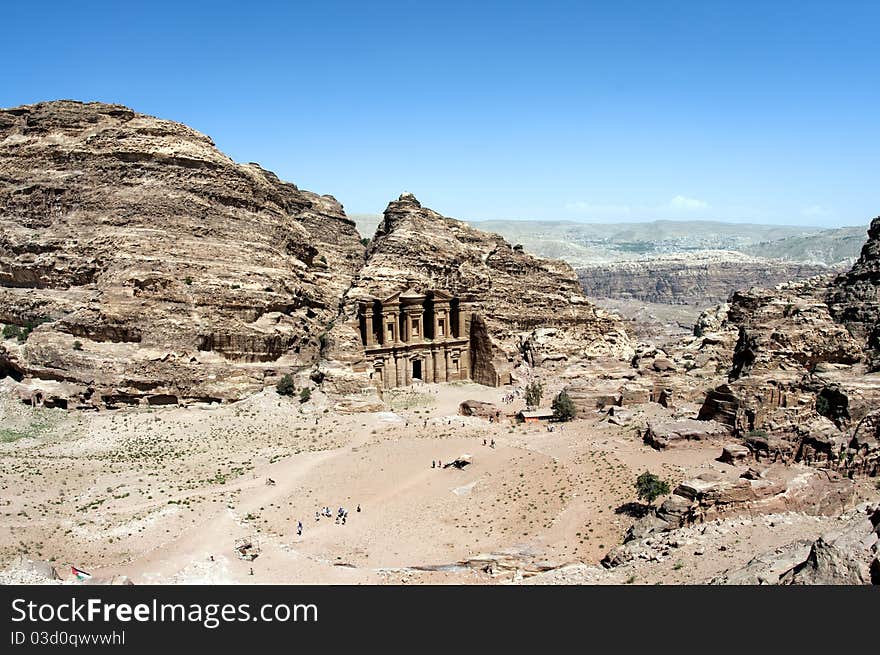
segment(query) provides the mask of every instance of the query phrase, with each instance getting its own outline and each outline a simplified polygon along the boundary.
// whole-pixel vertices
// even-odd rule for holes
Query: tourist
[[[361,508],[360,504],[357,504],[357,508],[356,509],[357,513],[359,513],[361,512]]]
[[[298,521],[297,530],[297,535],[300,536],[302,535],[303,527],[302,522],[300,521]]]

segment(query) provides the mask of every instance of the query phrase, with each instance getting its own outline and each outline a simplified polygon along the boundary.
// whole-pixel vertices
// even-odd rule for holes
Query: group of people
[[[339,507],[335,516],[335,524],[346,524],[348,514],[348,510],[343,507]],[[329,507],[326,506],[315,512],[315,520],[319,522],[322,517],[333,518],[333,513]],[[302,535],[302,523],[298,522],[298,535]],[[358,502],[356,509],[358,513],[362,511],[359,503]]]

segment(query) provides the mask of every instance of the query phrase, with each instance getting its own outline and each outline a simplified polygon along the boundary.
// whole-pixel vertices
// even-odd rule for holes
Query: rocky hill
[[[864,244],[859,258],[853,266],[851,270],[836,280],[830,291],[828,298],[832,312],[837,320],[843,322],[856,337],[867,341],[871,370],[880,370],[880,216],[872,221],[868,233],[868,241]]]
[[[877,474],[880,470],[880,375],[877,371],[877,311],[880,288],[880,217],[873,220],[861,257],[849,272],[840,276],[824,276],[767,289],[755,288],[732,295],[725,325],[738,330],[738,339],[731,358],[728,382],[708,393],[699,418],[726,424],[740,436],[754,455],[814,463],[852,473]]]
[[[26,400],[76,407],[237,399],[272,384],[285,372],[327,383],[327,391],[359,392],[369,380],[361,375],[364,352],[356,327],[358,298],[390,295],[408,286],[449,291],[473,308],[485,363],[485,381],[499,381],[524,359],[533,364],[556,362],[570,356],[629,356],[633,350],[620,321],[587,302],[569,265],[537,259],[497,235],[485,233],[423,207],[409,194],[390,204],[367,253],[355,225],[335,199],[302,190],[254,164],[239,165],[220,152],[208,137],[178,123],[146,116],[119,105],[57,101],[0,111],[0,350],[0,375],[15,381],[15,392]]]
[[[619,320],[588,301],[579,287],[574,271],[564,262],[536,258],[495,234],[487,233],[422,206],[412,194],[405,193],[388,206],[367,251],[366,260],[347,296],[345,314],[330,335],[332,340],[330,371],[333,363],[356,366],[362,357],[356,322],[357,302],[372,297],[384,298],[409,287],[421,290],[442,289],[456,296],[476,317],[477,342],[484,344],[485,377],[487,381],[508,379],[511,371],[524,361],[536,365],[548,365],[576,358],[605,356],[629,358],[633,351],[628,334]]]
[[[668,304],[695,304],[705,306],[726,301],[730,294],[739,289],[748,288],[756,284],[773,285],[793,280],[802,279],[836,270],[825,265],[771,260],[755,258],[733,251],[702,251],[698,253],[667,255],[593,265],[577,269],[578,278],[586,294],[592,297],[609,298]]]
[[[140,114],[119,105],[59,101],[0,111],[0,320],[5,326],[0,351],[1,372],[26,383],[20,392],[44,395],[79,405],[236,398],[261,388],[282,370],[310,366],[319,359],[319,335],[338,313],[339,301],[364,257],[356,228],[333,198],[303,191],[253,164],[239,165],[217,150],[209,138],[181,124]]]

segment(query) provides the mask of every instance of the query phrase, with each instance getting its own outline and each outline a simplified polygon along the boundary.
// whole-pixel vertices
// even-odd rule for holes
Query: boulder
[[[672,446],[680,445],[689,441],[701,441],[720,438],[729,437],[731,433],[728,427],[714,421],[703,421],[692,419],[682,419],[670,422],[648,424],[643,438],[645,443],[659,450]]]
[[[794,567],[780,578],[780,584],[787,585],[857,585],[866,583],[858,565],[838,548],[820,537],[812,545],[807,559]]]
[[[50,563],[46,561],[32,559],[25,555],[21,555],[10,565],[10,569],[18,570],[31,573],[37,576],[51,580],[59,580],[60,578],[54,566]]]
[[[737,443],[732,443],[723,446],[721,454],[718,459],[719,461],[730,464],[738,464],[748,459],[752,452],[744,445]]]

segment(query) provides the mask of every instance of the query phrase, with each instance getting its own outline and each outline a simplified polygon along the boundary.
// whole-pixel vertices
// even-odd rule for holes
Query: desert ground
[[[502,402],[511,389],[462,384],[419,385],[385,394],[392,411],[350,414],[335,413],[319,392],[308,403],[278,395],[273,388],[238,403],[83,412],[36,408],[4,399],[0,470],[0,569],[22,555],[48,561],[69,581],[72,565],[105,582],[125,576],[136,584],[199,583],[487,584],[520,581],[524,571],[554,570],[535,577],[549,582],[664,583],[698,582],[748,561],[758,552],[798,539],[815,537],[837,520],[796,514],[727,517],[699,526],[669,554],[619,568],[598,579],[594,565],[621,540],[634,519],[623,510],[635,500],[634,479],[647,469],[676,484],[689,476],[729,466],[718,462],[719,444],[703,443],[658,452],[643,444],[636,429],[609,423],[606,413],[564,424],[516,424],[512,417],[524,401]],[[459,402],[470,399],[496,402],[506,414],[500,422],[458,415]],[[349,511],[344,524],[315,513],[326,507]],[[666,409],[650,402],[631,409],[636,415],[662,414]],[[462,469],[443,465],[467,454],[471,463]],[[0,580],[21,583],[24,573],[8,570]],[[255,558],[242,557],[235,547],[246,542]],[[720,556],[698,556],[723,544]],[[498,559],[515,562],[512,567],[498,568]]]

